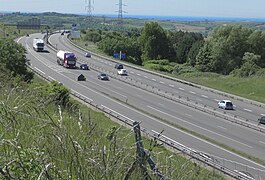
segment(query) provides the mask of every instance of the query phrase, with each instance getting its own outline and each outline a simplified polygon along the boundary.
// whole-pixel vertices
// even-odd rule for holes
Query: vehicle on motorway
[[[233,110],[233,103],[229,100],[222,100],[218,102],[218,107],[226,110]]]
[[[127,76],[128,74],[127,70],[125,69],[119,69],[117,73],[118,75]]]
[[[61,35],[64,35],[64,32],[62,32]]]
[[[86,64],[81,64],[80,67],[81,70],[89,70],[89,66]]]
[[[109,79],[108,75],[104,73],[100,73],[98,76],[98,79],[103,80],[109,80]]]
[[[117,69],[123,69],[123,65],[118,63],[115,65],[116,70]]]
[[[78,76],[77,80],[80,81],[86,81],[86,79],[84,75],[82,74]]]
[[[87,52],[85,53],[85,57],[91,58],[91,54]]]
[[[66,68],[76,68],[76,57],[74,53],[66,51],[60,50],[57,53],[57,63],[62,66]]]
[[[260,125],[261,124],[265,124],[265,116],[260,117],[258,120]]]
[[[26,34],[26,37],[29,37],[29,34]]]
[[[45,50],[44,49],[44,40],[39,38],[34,38],[33,41],[33,49],[38,52],[41,51]]]

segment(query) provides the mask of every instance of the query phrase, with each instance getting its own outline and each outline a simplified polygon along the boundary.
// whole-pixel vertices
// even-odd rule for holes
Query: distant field
[[[203,32],[207,29],[205,27],[199,26],[195,26],[183,24],[176,24],[175,27],[177,31],[178,31],[182,30],[180,31],[196,32]]]

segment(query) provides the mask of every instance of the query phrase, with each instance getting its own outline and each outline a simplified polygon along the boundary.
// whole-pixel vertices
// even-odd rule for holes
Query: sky
[[[123,0],[123,11],[126,11],[125,15],[166,16],[184,16],[207,17],[228,17],[251,18],[265,18],[265,0]],[[17,0],[0,0],[0,11],[17,12],[35,12],[39,13],[44,12],[53,12],[75,14],[86,14],[85,2],[89,0]],[[118,14],[119,5],[118,7],[119,0],[91,0],[93,8],[92,14],[99,14],[103,15],[114,14]]]

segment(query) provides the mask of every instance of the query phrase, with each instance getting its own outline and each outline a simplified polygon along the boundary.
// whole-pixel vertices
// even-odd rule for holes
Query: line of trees
[[[140,65],[143,65],[158,70],[166,71],[170,73],[178,71],[179,67],[192,69],[192,71],[213,72],[226,75],[231,74],[241,76],[250,76],[255,74],[265,67],[265,32],[260,30],[253,30],[248,27],[238,26],[223,26],[213,32],[212,36],[205,39],[201,33],[174,31],[165,30],[156,22],[147,22],[143,29],[133,29],[125,32],[94,30],[92,30],[85,32],[84,40],[96,43],[101,50],[108,55],[112,55],[121,51],[127,54],[127,61]],[[166,68],[162,66],[167,66]]]
[[[198,70],[202,71],[211,72],[215,72],[227,75],[231,73],[238,74],[241,76],[248,76],[254,74],[261,68],[265,68],[265,32],[258,30],[255,31],[249,28],[240,26],[226,26],[228,27],[223,27],[214,32],[213,36],[208,40],[200,50],[197,56],[196,62],[196,66]]]

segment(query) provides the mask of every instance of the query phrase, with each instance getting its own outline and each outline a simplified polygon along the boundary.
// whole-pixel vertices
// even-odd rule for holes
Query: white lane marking
[[[160,81],[161,84],[164,84],[164,82]]]
[[[136,74],[139,76],[141,76],[141,74]]]
[[[191,117],[193,116],[189,114],[185,114],[186,116]]]
[[[105,89],[107,89],[107,90],[117,94],[125,98],[126,100],[127,98],[128,97],[116,91],[110,90],[112,89],[106,88],[106,87],[94,82],[90,81],[91,84],[94,84]]]
[[[214,100],[218,102],[221,100],[215,99]]]
[[[260,143],[265,145],[265,142],[261,141],[259,141]]]
[[[45,74],[45,73],[36,67],[34,67],[35,69],[43,74]]]
[[[202,97],[207,98],[209,97],[205,95],[201,95]]]
[[[165,107],[165,105],[161,103],[158,103],[159,105]]]
[[[49,76],[47,77],[54,81],[56,81],[53,77]]]
[[[135,72],[131,71],[132,74],[135,74],[133,73]]]
[[[178,88],[183,91],[185,90],[182,88]]]
[[[252,112],[252,110],[244,108],[245,111]]]
[[[122,91],[123,88],[118,86],[115,88],[121,89]]]
[[[17,41],[18,44],[19,42],[23,37],[20,37]]]
[[[169,84],[170,87],[174,87],[174,85]]]
[[[135,121],[126,116],[119,113],[107,107],[108,106],[101,105],[102,107],[108,109],[113,112],[131,121],[131,122],[135,122]]]
[[[80,95],[84,97],[90,101],[94,101],[93,100],[78,92],[72,89],[70,90],[73,91],[75,93]]]
[[[145,75],[144,77],[148,79],[147,75],[146,77]]]
[[[222,129],[226,130],[228,129],[221,126],[216,126]]]
[[[192,91],[188,91],[192,94],[196,94],[196,93]]]
[[[141,99],[142,97],[142,96],[137,94],[136,96],[140,97]]]
[[[149,107],[151,109],[152,109],[166,115],[178,120],[179,120],[186,123],[194,126],[203,130],[207,131],[211,133],[222,137],[238,143],[242,145],[246,146],[250,148],[252,148],[252,147],[246,144],[240,142],[231,138],[225,136],[212,131],[197,125],[184,120],[180,118],[176,117],[172,115],[159,110],[150,106],[146,106]]]
[[[154,81],[156,81],[156,79],[151,79]]]

